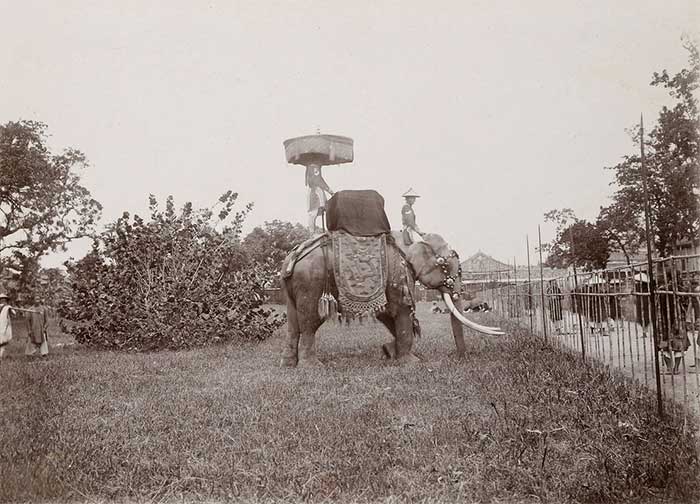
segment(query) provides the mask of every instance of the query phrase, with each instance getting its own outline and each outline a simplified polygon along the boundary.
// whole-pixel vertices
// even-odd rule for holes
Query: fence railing
[[[683,404],[688,409],[700,416],[700,271],[688,270],[688,265],[696,264],[700,255],[658,259],[653,262],[654,303],[650,302],[651,295],[648,264],[634,264],[600,271],[571,273],[552,279],[535,279],[492,286],[485,284],[479,294],[495,311],[532,331],[552,344],[580,353],[582,359],[593,359],[617,369],[656,391],[657,378],[662,396]],[[657,328],[654,335],[652,320]]]

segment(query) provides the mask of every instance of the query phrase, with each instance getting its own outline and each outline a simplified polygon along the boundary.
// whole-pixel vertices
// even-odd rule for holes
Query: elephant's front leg
[[[391,334],[394,339],[396,334],[396,329],[394,317],[389,314],[390,313],[383,312],[376,314],[376,319],[384,325],[388,329]],[[390,342],[382,345],[382,350],[384,355],[386,359],[391,359],[395,358],[396,354],[396,344],[395,339]]]
[[[407,306],[400,306],[395,321],[395,358],[402,363],[409,363],[418,362],[419,360],[412,352],[414,337],[413,316],[411,307]]]

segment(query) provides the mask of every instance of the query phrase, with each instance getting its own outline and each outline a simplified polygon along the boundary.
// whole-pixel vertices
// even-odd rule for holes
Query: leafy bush
[[[245,260],[239,241],[242,223],[253,205],[247,205],[244,210],[231,214],[238,194],[227,191],[212,208],[194,211],[190,202],[176,212],[172,196],[167,198],[165,211],[160,211],[154,195],[150,196],[150,221],[125,213],[94,242],[92,252],[79,261],[67,264],[73,291],[64,315],[77,323],[70,329],[79,343],[97,347],[132,350],[175,349],[206,345],[215,342],[238,339],[264,340],[282,323],[281,319],[262,307],[264,285],[270,280],[264,270]]]
[[[248,259],[256,263],[269,274],[279,280],[279,271],[287,254],[296,246],[311,237],[310,231],[298,223],[294,224],[278,220],[264,222],[264,227],[256,227],[242,240],[242,246]],[[279,282],[274,285],[280,287]]]

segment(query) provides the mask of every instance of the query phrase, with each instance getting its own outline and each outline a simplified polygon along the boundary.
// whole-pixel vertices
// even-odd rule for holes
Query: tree
[[[260,340],[269,336],[283,321],[262,306],[264,285],[270,280],[265,271],[254,266],[246,268],[239,239],[242,224],[252,205],[232,213],[238,195],[228,190],[212,208],[195,210],[189,202],[177,211],[172,197],[167,198],[165,210],[160,210],[155,197],[150,197],[150,220],[124,214],[94,241],[92,252],[79,261],[67,264],[72,288],[72,295],[66,311],[67,317],[76,322],[70,329],[79,343],[103,348],[144,350],[188,348],[237,339]]]
[[[566,268],[573,265],[589,270],[605,268],[609,257],[609,248],[608,241],[604,234],[603,230],[596,225],[577,218],[571,209],[566,208],[561,210],[551,210],[545,214],[545,221],[556,223],[556,238],[546,246],[548,256],[545,262],[547,266],[559,268]]]
[[[256,227],[243,239],[243,248],[250,261],[262,265],[272,273],[278,273],[283,262],[288,253],[298,244],[311,237],[310,233],[307,228],[298,223],[294,224],[278,220],[265,222],[264,227]]]
[[[608,243],[610,251],[618,250],[625,256],[627,264],[631,264],[631,259],[630,255],[638,251],[642,245],[644,238],[644,228],[639,215],[635,212],[634,208],[628,205],[622,205],[618,202],[605,207],[601,207],[596,223],[596,225]]]
[[[0,270],[9,269],[17,280],[19,294],[31,297],[29,287],[38,268],[39,259],[49,251],[65,250],[65,245],[72,240],[93,235],[102,207],[81,184],[77,169],[87,165],[86,158],[80,151],[70,148],[57,155],[50,153],[46,145],[46,125],[39,122],[29,121],[18,121],[0,125]]]
[[[700,214],[698,210],[698,200],[693,190],[697,191],[700,183],[700,164],[698,146],[700,139],[700,119],[697,101],[694,94],[697,89],[700,75],[700,58],[696,44],[685,38],[683,45],[688,52],[688,67],[671,77],[666,70],[654,74],[650,85],[668,88],[670,96],[677,100],[673,107],[663,107],[656,123],[645,142],[651,228],[655,250],[662,257],[671,253],[675,244],[680,240],[696,236],[700,230]],[[615,172],[615,184],[619,187],[613,197],[613,206],[620,209],[628,222],[643,222],[644,200],[642,188],[640,154],[624,156],[623,161],[612,167]],[[638,125],[632,132],[634,143],[639,146],[640,130]]]

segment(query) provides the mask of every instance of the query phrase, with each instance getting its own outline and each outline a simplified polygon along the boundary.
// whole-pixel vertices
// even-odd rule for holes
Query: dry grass
[[[500,502],[697,502],[699,465],[691,431],[674,418],[659,422],[651,393],[601,369],[584,368],[574,357],[545,347],[519,330],[500,340],[471,335],[467,362],[453,362],[445,356],[453,348],[447,315],[431,315],[423,305],[420,312],[424,335],[416,347],[424,362],[414,367],[398,367],[381,361],[379,346],[390,337],[379,325],[324,326],[320,332],[319,353],[324,369],[278,369],[279,337],[259,345],[225,346],[196,351],[131,354],[65,349],[43,360],[14,355],[0,364],[0,501],[31,502],[59,500],[136,501],[144,502],[196,500],[391,502],[435,501]]]

